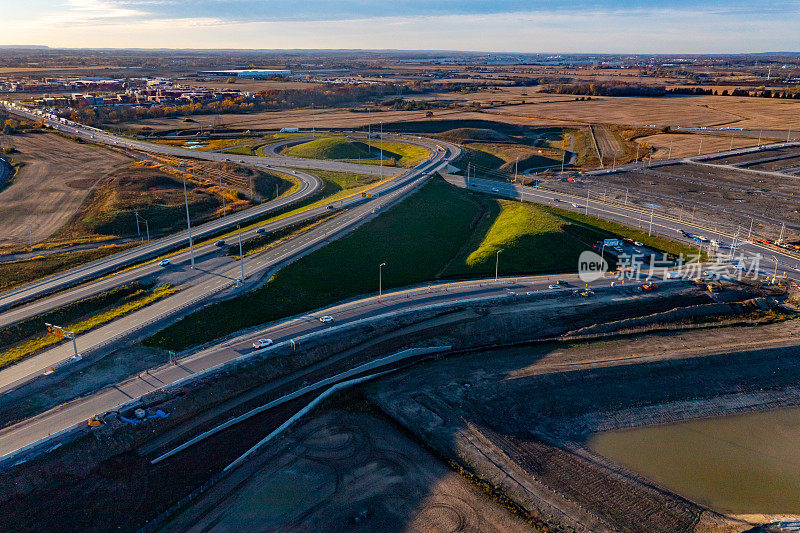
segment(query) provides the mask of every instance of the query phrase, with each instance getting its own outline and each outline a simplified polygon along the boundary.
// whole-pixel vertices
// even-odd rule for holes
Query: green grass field
[[[16,286],[44,277],[127,249],[134,245],[107,245],[95,249],[38,256],[30,259],[0,263],[0,290],[7,290]]]
[[[370,164],[379,164],[380,160],[379,141],[374,140],[371,147],[365,142],[352,140],[342,137],[316,139],[283,149],[282,155],[314,159],[331,159]],[[385,141],[383,143],[383,153],[384,165],[389,166],[399,165],[405,167],[412,167],[427,158],[429,154],[428,150],[420,146],[394,141]]]
[[[343,238],[296,261],[280,271],[264,286],[250,293],[205,308],[151,337],[145,344],[178,350],[205,342],[241,329],[326,306],[345,299],[377,292],[378,266],[384,262],[383,276],[384,290],[440,279],[474,278],[494,275],[496,252],[500,250],[500,275],[576,272],[580,252],[590,248],[594,242],[605,237],[624,236],[638,239],[666,251],[676,251],[681,247],[667,240],[646,239],[637,230],[565,211],[532,204],[502,200],[454,187],[437,177],[415,194]]]
[[[48,322],[63,326],[68,331],[84,333],[120,317],[140,309],[172,294],[178,290],[168,285],[156,287],[133,283],[96,296],[90,297],[0,330],[1,345],[10,347],[0,352],[0,368],[16,363],[64,340],[48,334],[44,331],[44,323]]]

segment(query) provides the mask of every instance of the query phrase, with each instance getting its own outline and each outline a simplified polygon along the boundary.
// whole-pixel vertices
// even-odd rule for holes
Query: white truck
[[[280,133],[295,133],[299,132],[299,128],[295,127],[283,127],[285,128],[281,128]]]

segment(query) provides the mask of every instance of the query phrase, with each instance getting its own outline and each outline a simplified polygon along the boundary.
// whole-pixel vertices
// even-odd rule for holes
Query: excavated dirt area
[[[331,410],[292,430],[244,468],[240,468],[200,497],[181,514],[162,526],[161,531],[245,530],[250,531],[322,531],[345,530],[393,532],[471,531],[496,532],[531,530],[525,522],[492,502],[488,496],[389,424],[367,413]]]
[[[711,398],[732,387],[763,387],[770,379],[793,383],[800,374],[789,356],[781,373],[771,372],[769,356],[740,375],[732,371],[706,383],[679,379],[684,365],[695,360],[737,365],[744,356],[729,353],[754,349],[753,341],[763,339],[762,353],[779,353],[779,342],[794,349],[796,325],[792,322],[764,326],[684,330],[707,324],[753,323],[782,317],[767,305],[771,289],[731,285],[713,297],[695,285],[665,283],[657,293],[642,293],[627,287],[599,290],[591,297],[549,294],[508,305],[487,305],[451,313],[392,319],[402,337],[364,327],[295,352],[238,363],[197,381],[153,393],[141,401],[149,413],[162,408],[168,416],[132,427],[111,412],[99,428],[84,428],[76,439],[5,472],[0,481],[2,527],[18,531],[117,528],[136,531],[210,479],[317,395],[312,392],[233,426],[154,466],[150,459],[193,436],[258,405],[358,363],[411,346],[469,346],[554,337],[565,339],[516,349],[452,355],[381,380],[364,390],[379,406],[345,403],[348,412],[320,426],[304,425],[320,414],[318,410],[285,435],[296,447],[277,439],[261,452],[274,460],[243,464],[241,482],[220,499],[204,499],[196,518],[203,528],[231,529],[250,515],[267,530],[297,522],[308,526],[296,530],[360,529],[358,522],[380,526],[383,515],[396,508],[397,522],[410,529],[430,530],[464,523],[466,529],[515,530],[509,514],[481,503],[470,484],[445,468],[450,459],[483,478],[517,503],[529,523],[556,528],[562,523],[593,531],[607,529],[632,530],[639,511],[670,528],[687,531],[695,524],[727,523],[724,518],[627,475],[610,476],[604,468],[587,467],[585,440],[590,432],[605,425],[588,418],[580,432],[560,429],[582,415],[613,413],[642,405],[661,405],[668,398],[685,399],[688,390],[702,390]],[[361,442],[350,449],[376,451],[369,457],[354,458],[339,470],[307,463],[297,446],[321,449],[335,440]],[[566,341],[572,335],[600,335],[624,331],[628,337],[582,344]],[[330,483],[308,472],[350,475],[334,494],[321,490]],[[289,491],[295,480],[307,474],[316,500],[309,508],[301,488]],[[263,484],[284,479],[285,492],[278,495],[265,489]],[[674,332],[636,336],[634,332],[676,328]],[[539,466],[524,459],[525,455],[547,459]],[[708,375],[687,365],[686,375]],[[248,486],[250,474],[265,481]],[[261,504],[276,510],[264,517]],[[510,479],[526,490],[507,487]],[[395,420],[407,430],[391,430]]]
[[[489,483],[499,486],[503,493],[551,527],[591,531],[746,531],[754,526],[739,519],[727,517],[673,493],[590,451],[585,442],[597,431],[800,404],[800,334],[795,320],[766,326],[661,333],[572,345],[544,345],[478,353],[429,363],[369,385],[367,394],[380,408],[443,456],[450,458]]]

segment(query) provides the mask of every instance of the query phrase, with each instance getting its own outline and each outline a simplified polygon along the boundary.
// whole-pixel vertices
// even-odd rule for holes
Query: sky
[[[384,49],[548,53],[552,52],[619,53],[735,53],[800,50],[800,0],[725,1],[667,0],[645,2],[636,0],[382,0],[0,0],[3,27],[0,33],[0,45],[38,45],[79,48]]]

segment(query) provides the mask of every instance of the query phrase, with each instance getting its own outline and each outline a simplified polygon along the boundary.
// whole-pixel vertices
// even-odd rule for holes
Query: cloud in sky
[[[471,50],[513,52],[607,52],[675,53],[742,52],[797,49],[800,38],[800,1],[755,3],[733,0],[723,3],[677,0],[661,2],[657,5],[632,0],[570,0],[559,2],[511,0],[443,0],[439,1],[311,0],[292,2],[269,0],[29,0],[23,4],[17,0],[0,0],[5,28],[0,44],[42,44],[61,47],[221,48],[334,48]]]

